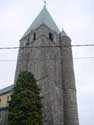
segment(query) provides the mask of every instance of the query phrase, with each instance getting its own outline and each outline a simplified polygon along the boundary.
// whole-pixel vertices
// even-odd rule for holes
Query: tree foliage
[[[14,87],[14,91],[11,97],[11,101],[9,101],[9,107],[8,122],[9,124],[7,125],[42,125],[42,107],[41,103],[40,90],[37,85],[36,82],[35,78],[34,77],[30,72],[24,71],[19,74],[18,78]]]

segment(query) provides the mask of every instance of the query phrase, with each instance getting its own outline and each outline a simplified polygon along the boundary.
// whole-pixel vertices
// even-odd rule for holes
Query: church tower
[[[43,102],[43,125],[79,125],[78,118],[77,104],[76,97],[76,92],[74,74],[72,56],[71,41],[64,31],[60,32],[58,28],[53,20],[46,7],[45,5],[44,7],[40,13],[31,25],[29,29],[26,32],[20,41],[20,47],[18,57],[16,72],[15,79],[16,80],[18,75],[20,71],[29,71],[33,73],[37,81],[37,84],[40,86],[41,90],[41,94],[43,97],[42,104]]]

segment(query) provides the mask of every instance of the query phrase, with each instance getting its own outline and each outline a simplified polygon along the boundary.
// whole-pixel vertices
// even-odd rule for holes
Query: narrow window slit
[[[33,36],[33,40],[36,40],[36,33],[34,33]]]
[[[49,33],[49,38],[52,42],[53,40],[53,34],[51,33]]]

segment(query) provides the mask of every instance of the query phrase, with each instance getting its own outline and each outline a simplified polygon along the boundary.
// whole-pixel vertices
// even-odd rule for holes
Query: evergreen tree
[[[37,85],[36,82],[35,78],[34,77],[30,72],[24,71],[19,74],[18,78],[14,87],[14,91],[11,97],[11,101],[9,101],[9,107],[8,122],[9,124],[7,125],[42,125],[42,107],[41,103],[40,90]]]

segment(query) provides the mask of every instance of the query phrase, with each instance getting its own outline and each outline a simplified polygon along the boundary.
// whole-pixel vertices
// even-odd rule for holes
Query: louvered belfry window
[[[33,36],[33,40],[36,40],[36,33],[34,33]]]
[[[49,33],[49,38],[52,42],[53,40],[53,34],[51,33]]]

